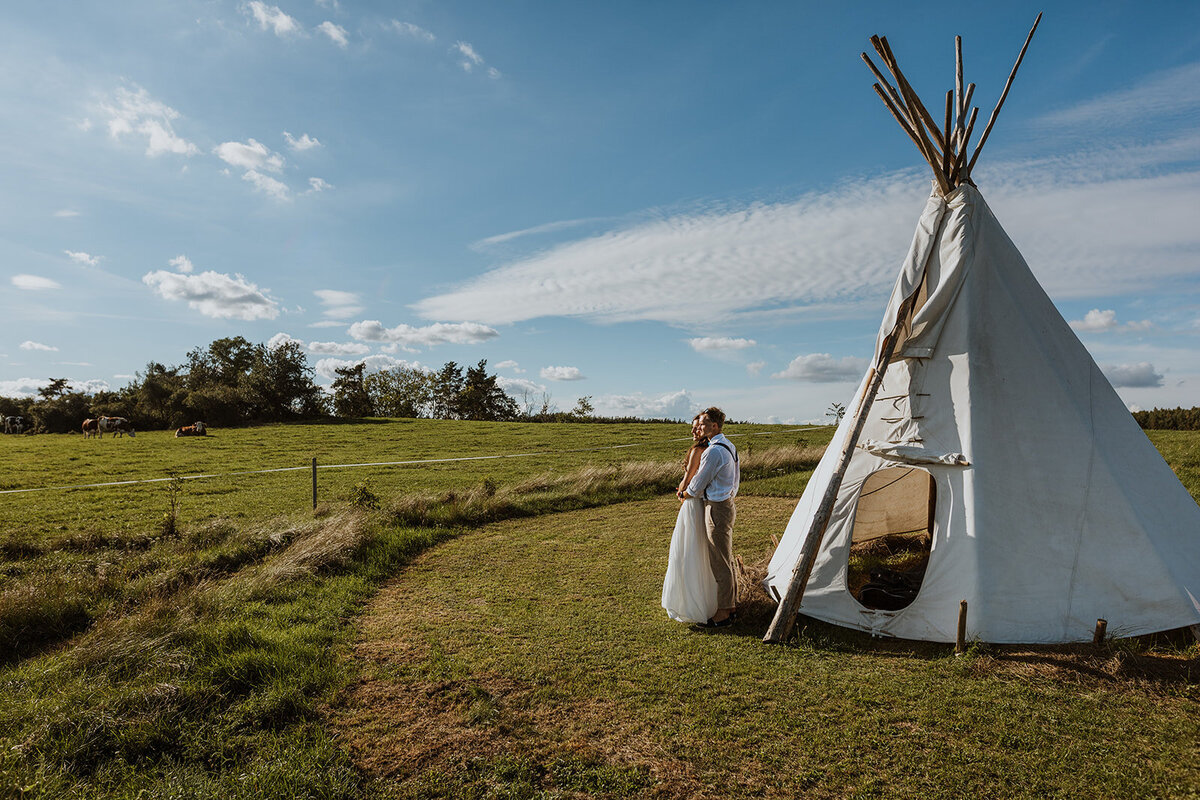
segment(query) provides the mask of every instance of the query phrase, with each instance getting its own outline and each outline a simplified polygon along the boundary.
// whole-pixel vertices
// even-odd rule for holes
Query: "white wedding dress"
[[[696,498],[689,498],[682,503],[670,544],[669,557],[662,595],[662,606],[673,620],[685,623],[704,623],[718,610],[717,585],[710,566],[703,502]]]

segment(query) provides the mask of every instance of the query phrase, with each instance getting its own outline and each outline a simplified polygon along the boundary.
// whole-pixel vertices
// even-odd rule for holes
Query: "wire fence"
[[[157,478],[125,480],[86,484],[59,485],[0,490],[0,495],[101,488],[170,482],[174,480],[198,480],[263,474],[310,471],[315,475],[317,470],[336,470],[448,463],[527,458],[578,453],[606,451],[653,446],[678,442],[690,441],[692,437],[679,437],[655,442],[645,442],[597,447],[522,453],[512,453],[380,462],[369,462],[338,464],[319,464],[315,462],[299,466],[188,475],[175,475]],[[824,426],[807,426],[792,429],[744,434],[727,434],[728,438],[771,436],[817,429]]]

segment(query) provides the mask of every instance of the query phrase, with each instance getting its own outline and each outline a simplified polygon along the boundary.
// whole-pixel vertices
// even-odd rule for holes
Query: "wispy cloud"
[[[194,266],[190,259],[185,255],[180,255],[169,259],[168,264],[180,273],[192,273],[194,270]]]
[[[744,350],[756,346],[757,342],[753,339],[722,337],[701,337],[688,339],[688,344],[698,353],[718,353]]]
[[[309,342],[308,349],[312,352],[317,354],[347,356],[354,355],[363,355],[371,351],[369,346],[359,343],[314,342]]]
[[[521,373],[525,370],[520,369],[518,361],[512,360],[505,360],[495,364],[495,369],[510,369],[517,373]]]
[[[277,173],[281,171],[285,161],[282,156],[272,151],[265,145],[252,138],[245,143],[233,141],[221,143],[214,148],[214,152],[221,160],[234,167],[247,170],[265,170]]]
[[[520,230],[499,234],[482,239],[472,244],[472,249],[482,249],[506,243],[520,238],[552,233],[598,222],[602,218],[579,218],[581,219],[565,220],[548,223]]]
[[[1142,362],[1133,364],[1106,365],[1101,368],[1114,387],[1143,388],[1163,386],[1164,375],[1157,372],[1153,364],[1149,362]]]
[[[757,377],[766,365],[766,361],[757,361],[746,364],[746,368],[747,374],[753,377]]]
[[[345,28],[330,21],[325,21],[317,26],[317,30],[324,34],[334,43],[339,47],[345,49],[348,45],[348,32]]]
[[[324,180],[318,177],[310,177],[308,180],[310,188],[303,193],[306,194],[313,194],[322,192],[334,188],[333,186]]]
[[[48,345],[41,343],[28,340],[23,342],[19,345],[20,349],[32,351],[43,351],[56,352],[60,349],[55,346]]]
[[[323,316],[332,320],[343,320],[363,312],[363,306],[358,294],[346,291],[329,289],[320,289],[313,292],[324,307]]]
[[[0,380],[0,396],[6,397],[23,398],[33,397],[37,395],[39,389],[48,386],[52,381],[48,378],[22,377],[10,380]],[[107,391],[111,388],[109,383],[101,379],[89,379],[87,380],[70,380],[67,385],[69,390],[89,394],[93,394],[100,391]]]
[[[40,276],[25,274],[18,274],[11,277],[11,284],[17,288],[25,290],[50,290],[62,288],[60,284],[52,279]]]
[[[1070,321],[1069,325],[1077,331],[1086,332],[1131,331],[1145,331],[1153,328],[1153,323],[1148,320],[1135,321],[1123,324],[1118,323],[1115,310],[1109,310],[1092,309],[1086,313],[1083,319]]]
[[[252,184],[256,190],[279,201],[286,201],[290,199],[290,191],[287,185],[276,179],[254,170],[249,170],[243,174],[242,179]]]
[[[828,354],[811,354],[798,356],[783,370],[771,376],[777,379],[786,379],[806,382],[825,383],[855,381],[861,378],[868,366],[869,360],[864,358],[848,357],[837,359]]]
[[[874,316],[890,288],[925,199],[927,182],[917,171],[904,171],[808,194],[790,202],[688,211],[652,218],[515,259],[445,292],[417,302],[414,307],[423,318],[467,317],[492,325],[558,315],[611,322],[650,320],[694,328],[708,327],[714,317],[728,324],[773,322],[803,314],[809,319]],[[1190,210],[1200,206],[1200,171],[1163,174],[1160,166],[1186,155],[1200,160],[1200,137],[1190,135],[1141,147],[1119,146],[1079,155],[1029,162],[995,163],[976,172],[976,180],[1051,297],[1096,299],[1154,292],[1195,274],[1195,253],[1200,252],[1200,228]]]
[[[1085,102],[1045,115],[1041,121],[1054,126],[1086,126],[1093,130],[1098,126],[1104,128],[1146,124],[1148,120],[1168,118],[1200,110],[1200,61],[1156,74],[1125,90],[1109,93]]]
[[[253,0],[243,6],[243,12],[247,14],[258,23],[261,30],[271,30],[279,37],[284,38],[301,34],[304,30],[298,21],[284,12],[277,6],[270,6],[259,0]]]
[[[186,301],[188,306],[209,317],[247,320],[274,319],[279,315],[279,304],[263,290],[240,275],[231,275],[208,271],[193,275],[157,270],[146,274],[141,280],[162,298],[172,301]]]
[[[71,218],[80,216],[80,212],[72,209],[61,209],[54,212],[53,216],[57,218]]]
[[[576,367],[572,366],[548,366],[542,368],[539,373],[541,378],[548,380],[569,382],[583,380],[587,377]]]
[[[196,145],[175,133],[174,124],[182,115],[175,109],[151,97],[145,89],[135,86],[134,88],[120,87],[109,97],[100,102],[99,112],[107,118],[107,128],[111,137],[117,141],[126,136],[136,136],[144,139],[148,158],[169,154],[191,156],[201,152]]]
[[[353,338],[365,341],[390,343],[410,352],[416,352],[418,348],[446,344],[476,344],[496,337],[500,334],[493,328],[473,322],[451,323],[438,323],[416,328],[405,323],[389,329],[376,320],[367,320],[354,323],[349,329],[349,333]]]
[[[682,420],[691,418],[700,407],[692,398],[688,390],[680,390],[675,392],[653,395],[639,393],[631,394],[615,394],[599,395],[593,398],[593,404],[598,415],[606,416],[675,419]]]
[[[71,261],[84,266],[93,267],[99,265],[100,257],[89,254],[85,252],[78,251],[64,250],[64,252]]]
[[[460,57],[459,64],[465,72],[472,72],[477,68],[483,69],[490,78],[497,79],[501,76],[500,71],[492,67],[488,66],[483,58],[469,42],[459,41],[452,46],[452,52],[456,52]]]
[[[355,366],[360,363],[366,364],[366,372],[380,371],[398,366],[429,372],[429,368],[418,362],[412,362],[382,354],[375,354],[364,358],[354,359],[326,358],[318,360],[314,367],[315,374],[330,380],[336,377],[336,369]]]
[[[393,19],[385,26],[404,36],[410,37],[428,42],[433,42],[437,39],[434,34],[410,22],[403,22]]]
[[[283,131],[282,135],[290,148],[294,151],[301,152],[313,149],[321,146],[321,142],[318,139],[311,137],[306,133],[302,134],[299,138],[294,137],[289,131]]]

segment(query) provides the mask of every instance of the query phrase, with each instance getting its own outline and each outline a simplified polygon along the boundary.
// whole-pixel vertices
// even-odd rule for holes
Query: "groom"
[[[699,419],[702,433],[709,441],[709,446],[704,450],[698,470],[684,491],[678,493],[681,499],[692,497],[703,498],[711,568],[717,583],[718,609],[705,627],[724,627],[732,624],[736,607],[737,582],[732,549],[732,532],[736,514],[734,501],[740,482],[740,471],[736,447],[721,433],[726,414],[716,407],[711,407],[703,411]]]

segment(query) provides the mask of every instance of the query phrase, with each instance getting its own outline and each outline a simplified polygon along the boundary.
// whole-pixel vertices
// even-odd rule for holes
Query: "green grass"
[[[658,603],[675,503],[669,498],[498,524],[428,551],[370,604],[356,655],[363,676],[338,705],[335,728],[387,797],[577,797],[560,766],[568,760],[612,797],[1128,797],[1184,797],[1200,788],[1195,746],[1200,737],[1200,664],[1196,656],[1132,654],[1115,649],[978,650],[958,660],[947,646],[888,643],[811,622],[791,646],[770,648],[760,642],[771,612],[764,599],[748,603],[748,617],[723,632],[703,633],[669,622]],[[789,499],[745,497],[741,502],[734,547],[749,563],[764,559],[795,504]]]
[[[1098,654],[975,650],[969,659],[950,660],[944,647],[885,645],[811,623],[793,647],[768,649],[757,642],[766,620],[755,618],[718,637],[698,637],[667,621],[657,605],[675,501],[645,498],[674,483],[687,426],[518,425],[421,421],[244,429],[179,441],[156,432],[124,440],[85,441],[79,436],[3,437],[7,488],[283,466],[318,454],[321,464],[536,451],[546,457],[322,473],[322,510],[311,513],[307,472],[184,483],[175,529],[163,524],[171,500],[163,485],[7,495],[0,511],[0,796],[90,797],[659,796],[938,796],[956,785],[981,796],[1078,796],[1080,786],[1111,796],[1183,796],[1196,789],[1196,662],[1124,641]],[[811,455],[767,465],[768,445],[823,446],[830,430],[737,439],[752,476],[744,485],[736,548],[751,562],[764,556],[808,478]],[[1200,474],[1199,433],[1151,436],[1192,490]],[[550,455],[554,451],[643,441],[643,447]]]

